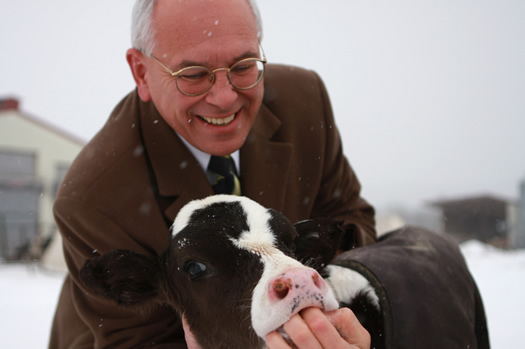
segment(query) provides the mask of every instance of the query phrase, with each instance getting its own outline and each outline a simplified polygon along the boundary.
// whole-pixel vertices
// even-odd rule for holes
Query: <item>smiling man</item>
[[[292,222],[315,217],[328,217],[344,222],[345,235],[341,245],[341,251],[375,242],[373,208],[360,197],[360,185],[345,157],[324,85],[315,73],[294,67],[268,64],[261,43],[262,32],[255,3],[247,0],[138,0],[135,5],[132,30],[133,46],[126,54],[137,88],[119,103],[102,129],[79,154],[62,183],[54,207],[56,221],[64,242],[64,251],[70,273],[65,281],[53,325],[50,348],[135,347],[191,347],[191,329],[186,328],[187,344],[181,319],[168,307],[160,305],[146,315],[136,315],[99,295],[90,293],[79,280],[78,271],[85,260],[115,249],[127,249],[147,254],[160,255],[168,246],[169,228],[180,208],[191,200],[225,192],[247,196],[267,207],[283,212]],[[368,346],[369,336],[349,310],[337,311],[328,317],[318,309],[309,309],[291,319],[283,328],[298,347]],[[288,347],[279,333],[273,333],[266,339],[271,347]]]
[[[253,13],[247,3],[240,6],[239,1],[227,1],[216,4],[212,1],[166,1],[160,1],[154,10],[155,34],[155,44],[152,52],[144,52],[144,48],[135,48],[128,51],[127,57],[137,85],[140,98],[144,101],[153,101],[159,112],[167,123],[183,138],[199,150],[214,155],[227,155],[241,148],[252,127],[262,102],[264,89],[263,84],[259,83],[263,77],[264,57],[259,44],[259,33]],[[236,81],[241,84],[240,88],[231,88]],[[207,69],[187,69],[198,65]],[[260,63],[254,60],[242,63],[242,59],[257,59]],[[247,67],[251,70],[244,72]],[[233,67],[231,70],[223,69]]]

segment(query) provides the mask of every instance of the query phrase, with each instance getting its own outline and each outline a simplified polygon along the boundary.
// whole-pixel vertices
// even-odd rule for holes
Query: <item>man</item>
[[[134,250],[142,253],[159,254],[167,247],[170,226],[179,209],[188,201],[214,194],[206,172],[211,155],[220,156],[230,155],[235,161],[240,180],[240,192],[266,206],[281,211],[292,221],[315,217],[332,217],[345,222],[346,233],[341,250],[375,242],[373,210],[360,196],[360,185],[344,156],[325,88],[316,74],[292,67],[265,65],[265,56],[260,44],[261,33],[255,5],[247,0],[212,1],[208,0],[141,0],[134,7],[133,48],[127,51],[127,59],[137,86],[115,109],[107,123],[79,155],[62,184],[54,208],[57,224],[63,237],[65,256],[70,272],[65,281],[52,330],[50,348],[117,347],[186,347],[181,320],[168,308],[160,307],[147,316],[134,316],[99,295],[89,293],[78,280],[78,271],[86,259],[119,248]],[[290,320],[284,328],[298,347],[368,347],[370,338],[348,309],[325,315],[318,309],[308,309]],[[279,333],[272,333],[266,338],[270,347],[289,347]],[[191,329],[185,328],[188,346],[192,347]]]

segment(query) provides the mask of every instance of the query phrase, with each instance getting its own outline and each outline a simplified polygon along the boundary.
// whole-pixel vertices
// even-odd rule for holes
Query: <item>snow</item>
[[[523,323],[525,323],[525,282],[525,250],[503,251],[476,241],[470,241],[461,245],[465,258],[482,294],[488,319],[489,333],[493,349],[506,348],[517,348],[522,346],[521,334]],[[47,348],[49,332],[64,274],[59,272],[50,272],[34,265],[10,264],[0,264],[0,348]]]
[[[503,251],[476,241],[468,241],[461,246],[470,270],[474,277],[481,292],[488,321],[489,333],[493,349],[506,348],[518,348],[523,347],[521,335],[525,321],[525,250]]]
[[[0,348],[20,349],[25,348],[47,348],[50,329],[59,294],[64,277],[64,273],[52,272],[47,272],[34,265],[6,264],[0,264]]]

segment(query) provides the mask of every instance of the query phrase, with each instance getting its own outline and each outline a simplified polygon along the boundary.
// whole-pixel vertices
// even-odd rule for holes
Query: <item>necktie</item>
[[[211,156],[207,171],[208,179],[212,186],[216,194],[224,194],[241,195],[240,182],[237,176],[234,161],[230,156]]]

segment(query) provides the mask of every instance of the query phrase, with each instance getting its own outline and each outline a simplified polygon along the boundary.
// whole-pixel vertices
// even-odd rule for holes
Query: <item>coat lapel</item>
[[[273,208],[279,211],[283,210],[284,206],[286,187],[288,180],[293,146],[289,143],[271,141],[272,137],[281,126],[281,122],[263,103],[251,132],[241,150],[241,178],[243,195],[252,198],[264,206]]]
[[[213,191],[203,171],[198,162],[176,134],[160,115],[152,103],[141,103],[141,125],[146,153],[149,158],[159,194],[159,204],[169,222],[173,221],[179,210],[188,202],[192,200],[212,195]]]

